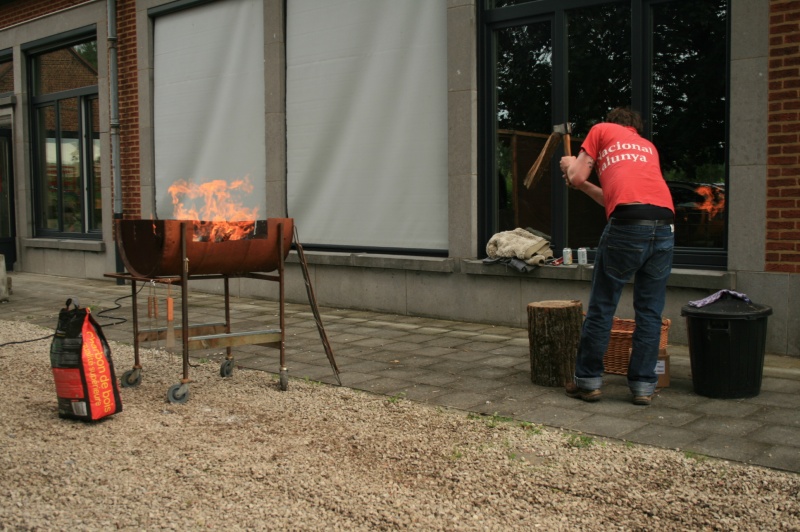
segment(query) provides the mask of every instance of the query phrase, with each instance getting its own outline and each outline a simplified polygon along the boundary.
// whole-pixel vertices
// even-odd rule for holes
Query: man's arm
[[[570,156],[561,157],[560,164],[563,176],[568,186],[580,190],[586,194],[592,199],[602,206],[604,205],[603,193],[601,188],[588,181],[590,175],[594,166],[594,159],[588,155],[585,151],[581,151],[578,157]]]
[[[560,167],[563,175],[569,185],[575,188],[579,188],[590,176],[594,165],[594,159],[582,150],[577,157],[571,156],[564,156],[560,161]]]
[[[585,181],[580,187],[573,187],[580,190],[586,194],[600,205],[604,207],[604,201],[602,188],[595,185],[589,181]]]

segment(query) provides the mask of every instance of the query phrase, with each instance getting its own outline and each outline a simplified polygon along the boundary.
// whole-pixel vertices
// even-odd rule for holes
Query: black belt
[[[674,221],[665,219],[657,220],[628,219],[621,218],[610,218],[610,224],[615,225],[631,225],[652,226],[657,227],[659,226],[670,225],[674,223]]]

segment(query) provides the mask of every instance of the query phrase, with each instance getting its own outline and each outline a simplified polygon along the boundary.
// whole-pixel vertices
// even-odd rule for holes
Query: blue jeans
[[[674,242],[674,226],[614,225],[608,223],[599,242],[593,273],[590,299],[582,330],[576,365],[575,382],[581,389],[592,390],[602,387],[603,358],[608,346],[614,316],[624,285],[633,277],[635,328],[632,338],[632,350],[627,375],[629,388],[635,396],[654,394],[658,378],[655,372],[657,363],[667,282],[671,270]]]

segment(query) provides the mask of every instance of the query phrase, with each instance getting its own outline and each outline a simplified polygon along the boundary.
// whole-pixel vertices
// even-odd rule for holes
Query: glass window
[[[44,228],[58,230],[59,226],[59,201],[58,156],[55,142],[56,136],[56,110],[55,105],[38,107],[37,112],[36,130],[38,134],[36,143],[37,151],[37,165],[42,178],[37,184],[40,222]]]
[[[615,3],[567,11],[568,63],[568,111],[566,118],[573,128],[571,152],[577,156],[582,141],[592,125],[602,120],[608,110],[621,105],[629,105],[632,99],[631,44],[631,10],[628,4]],[[605,224],[605,214],[603,209],[585,194],[577,190],[567,189],[567,245],[573,248],[584,247],[596,247]],[[590,180],[599,186],[598,177],[594,173]]]
[[[726,109],[726,1],[712,1],[700,3],[689,0],[680,0],[653,6],[652,127],[653,141],[659,149],[662,169],[671,189],[676,210],[676,245],[700,248],[721,248],[725,247]]]
[[[86,122],[88,129],[86,136],[88,153],[87,162],[87,167],[90,177],[90,190],[88,194],[89,201],[88,208],[88,216],[89,230],[100,230],[102,223],[102,215],[101,162],[99,114],[99,102],[98,98],[90,98],[90,104],[86,109],[91,113]]]
[[[97,93],[97,54],[96,41],[92,40],[43,52],[31,57],[31,82],[33,93],[31,100],[35,118],[32,129],[34,160],[33,178],[36,201],[36,227],[38,236],[43,236],[98,237],[101,226],[99,124],[99,115]]]
[[[84,87],[97,85],[97,50],[96,41],[90,41],[38,54],[32,58],[32,70],[33,84],[32,88],[34,96],[56,93]]]
[[[646,136],[653,140],[660,153],[663,172],[673,194],[676,211],[676,265],[724,268],[726,261],[727,53],[728,0],[604,1],[585,0],[578,8],[566,9],[553,2],[528,2],[521,0],[486,0],[482,3],[484,76],[481,102],[483,114],[482,212],[481,245],[496,232],[525,226],[551,235],[552,247],[595,247],[606,221],[603,210],[583,193],[563,187],[556,163],[565,151],[560,145],[545,164],[543,176],[529,189],[522,183],[555,125],[567,123],[572,126],[571,151],[576,155],[588,130],[616,106],[631,106],[643,114]]]
[[[551,121],[552,65],[552,36],[549,21],[507,28],[496,32],[497,47],[496,66],[496,113],[497,128],[496,151],[497,179],[494,192],[497,199],[497,223],[500,230],[509,230],[518,227],[531,227],[549,234],[551,227],[550,179],[540,179],[528,189],[523,184],[528,169],[532,166],[552,131]]]

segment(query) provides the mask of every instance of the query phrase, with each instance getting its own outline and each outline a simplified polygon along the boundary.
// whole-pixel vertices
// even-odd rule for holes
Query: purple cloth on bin
[[[688,305],[694,307],[702,307],[718,301],[725,294],[741,299],[747,303],[752,302],[745,294],[726,289],[723,289],[703,299],[688,302]]]

